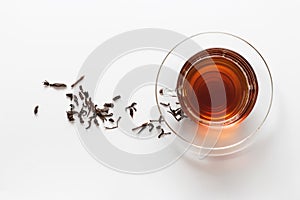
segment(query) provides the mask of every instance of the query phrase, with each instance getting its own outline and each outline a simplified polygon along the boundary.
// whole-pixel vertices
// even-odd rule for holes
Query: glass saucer
[[[264,123],[269,113],[271,107],[273,95],[273,86],[272,77],[266,62],[260,53],[248,42],[241,38],[228,33],[216,32],[208,32],[195,35],[184,40],[175,46],[168,54],[163,61],[158,72],[156,81],[155,90],[156,102],[160,113],[164,119],[168,127],[180,138],[191,145],[193,152],[197,153],[199,157],[227,155],[242,150],[252,142],[253,137]],[[217,65],[211,56],[209,49],[215,49],[217,48],[235,52],[243,58],[249,65],[255,75],[257,87],[255,99],[248,94],[253,90],[253,85],[251,85],[241,91],[235,89],[235,92],[239,92],[244,95],[248,95],[248,102],[252,102],[251,110],[242,118],[243,111],[237,114],[233,118],[228,121],[224,114],[224,120],[204,119],[200,114],[198,117],[193,118],[190,110],[186,109],[185,102],[181,98],[183,94],[181,93],[182,89],[179,84],[183,68],[190,60],[194,56],[200,52],[206,56],[195,59],[195,62],[200,62],[204,57]],[[223,96],[228,102],[228,91],[224,89],[224,91],[218,91],[218,100]],[[219,73],[220,77],[224,75],[219,71],[219,67],[213,70]],[[219,114],[212,107],[212,116]],[[237,65],[241,65],[240,61],[233,60]],[[211,95],[217,92],[212,89],[209,94]],[[197,94],[193,97],[187,96],[191,99],[198,98]],[[199,114],[202,107],[198,103]],[[203,72],[200,77],[206,76]],[[244,76],[249,78],[248,73]],[[227,87],[226,82],[223,87]],[[202,97],[207,99],[207,95]],[[226,56],[225,54],[220,56]]]

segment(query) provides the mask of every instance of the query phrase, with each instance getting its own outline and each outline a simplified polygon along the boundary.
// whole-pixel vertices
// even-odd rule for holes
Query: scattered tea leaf
[[[49,83],[46,79],[43,83],[44,86],[47,86],[55,88],[65,88],[68,86],[66,84],[62,83],[52,83],[54,84]]]
[[[34,110],[34,114],[37,115],[38,113],[39,105],[38,105],[36,106],[35,106]]]
[[[72,112],[74,110],[75,106],[72,104],[70,104],[71,110]]]
[[[75,87],[77,84],[83,80],[85,76],[81,76],[76,82],[71,85],[71,88]]]
[[[181,108],[173,109],[169,106],[169,111],[166,112],[170,113],[177,121],[180,121],[185,118],[187,118],[187,116],[186,116]]]
[[[79,92],[79,96],[81,100],[84,100],[84,96],[83,96],[82,92]]]
[[[116,96],[111,100],[116,101],[122,97],[119,95]]]
[[[105,129],[114,129],[118,128],[119,124],[119,122],[121,119],[121,117],[119,117],[116,122],[116,126],[110,127],[105,126]]]
[[[94,124],[97,126],[99,126],[99,123],[97,119],[95,117],[94,120]]]
[[[115,107],[114,106],[114,104],[112,103],[106,103],[102,106],[106,107],[111,108]]]
[[[70,97],[71,102],[73,99],[73,94],[72,93],[68,93],[66,95],[69,99]]]
[[[74,101],[77,107],[78,105],[79,107],[78,99],[76,95],[73,95]]]
[[[134,112],[135,111],[136,113],[137,109],[134,107],[138,104],[135,102],[134,101],[131,105],[126,107],[125,110],[128,110],[129,108],[129,113],[131,117],[132,118],[133,118]]]
[[[160,96],[161,95],[165,94],[163,93],[163,89],[160,89],[159,92]]]
[[[154,126],[152,123],[148,123],[149,128],[150,126],[149,131],[151,132],[153,130]]]
[[[134,112],[133,108],[128,109],[130,110],[130,114],[131,118],[133,118]]]
[[[146,122],[141,125],[132,129],[132,131],[134,131],[140,129],[140,128],[148,126],[148,122]]]
[[[171,132],[165,132],[164,129],[161,129],[161,132],[158,136],[158,138],[161,138],[162,136],[171,134]]]
[[[160,102],[160,105],[167,107],[170,106],[170,103],[166,103]]]
[[[71,110],[66,112],[67,113],[67,117],[69,121],[75,121],[74,116],[75,112]]]
[[[88,126],[85,128],[88,129],[91,127],[91,118],[88,122]]]

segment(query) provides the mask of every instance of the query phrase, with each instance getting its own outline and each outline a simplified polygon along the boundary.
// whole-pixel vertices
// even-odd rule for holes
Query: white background
[[[122,1],[118,0],[103,1],[89,0],[84,1],[76,0],[31,0],[27,1],[15,0],[7,1],[1,0],[0,5],[0,84],[1,100],[0,121],[1,125],[0,138],[0,199],[73,199],[185,199],[300,199],[299,183],[300,177],[300,148],[299,119],[300,105],[299,74],[300,32],[298,19],[300,19],[299,1],[261,1],[257,0],[247,1],[153,0],[149,1],[143,0]],[[66,117],[59,112],[65,110],[66,102],[60,99],[65,95],[52,90],[45,91],[40,85],[45,78],[73,82],[81,65],[87,57],[99,44],[113,36],[126,31],[148,27],[169,29],[188,35],[208,31],[224,31],[238,35],[252,43],[264,56],[270,67],[274,80],[275,93],[272,111],[255,144],[245,151],[234,156],[216,159],[211,162],[199,161],[191,161],[183,158],[168,168],[153,174],[141,175],[132,175],[119,173],[103,166],[94,160],[81,145],[73,127],[66,122]],[[40,104],[47,108],[40,109],[40,117],[36,118],[32,114],[35,104]]]

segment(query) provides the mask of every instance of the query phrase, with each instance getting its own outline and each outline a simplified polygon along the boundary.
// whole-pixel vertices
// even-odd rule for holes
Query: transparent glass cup
[[[227,33],[215,32],[208,32],[195,35],[177,44],[168,54],[161,65],[157,75],[156,86],[156,99],[159,110],[165,121],[167,126],[179,137],[191,144],[192,149],[201,157],[225,155],[239,151],[248,145],[256,132],[264,123],[269,113],[271,107],[273,95],[273,87],[272,78],[268,67],[264,59],[258,51],[249,43],[241,38]],[[165,105],[170,103],[170,107]],[[196,78],[193,77],[197,74]]]

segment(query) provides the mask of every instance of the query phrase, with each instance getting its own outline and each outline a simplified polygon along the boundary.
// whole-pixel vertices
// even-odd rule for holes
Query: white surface
[[[0,199],[73,199],[181,199],[300,199],[299,182],[300,158],[298,154],[300,150],[299,117],[300,106],[299,101],[299,60],[300,31],[297,21],[300,17],[299,1],[223,1],[169,0],[99,1],[93,0],[81,1],[77,0],[27,1],[0,1],[0,70],[1,108],[0,121],[2,129],[0,133]],[[188,35],[206,31],[224,31],[238,35],[249,41],[263,54],[269,65],[274,79],[275,93],[274,104],[270,116],[260,132],[261,137],[252,147],[237,155],[208,162],[204,161],[193,162],[183,158],[170,167],[157,173],[137,176],[115,172],[97,163],[82,147],[74,129],[60,112],[64,110],[67,102],[61,100],[64,96],[64,92],[45,90],[39,86],[44,78],[60,81],[73,82],[81,65],[92,50],[102,42],[114,35],[131,29],[151,27],[170,29]],[[36,104],[42,105],[39,118],[33,117],[32,110]]]

